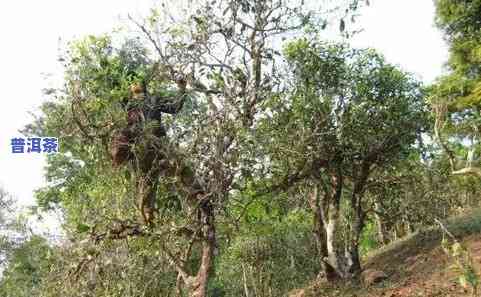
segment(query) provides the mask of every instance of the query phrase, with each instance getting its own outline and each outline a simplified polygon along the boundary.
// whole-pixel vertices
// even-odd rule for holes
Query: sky
[[[96,34],[110,31],[121,23],[120,19],[129,13],[133,15],[142,15],[155,3],[150,0],[46,0],[38,1],[16,0],[0,2],[0,34],[2,41],[0,48],[0,126],[0,184],[22,205],[30,205],[34,203],[33,191],[46,184],[43,177],[45,162],[43,155],[11,153],[10,138],[21,136],[18,130],[33,120],[28,112],[36,112],[43,99],[41,89],[51,86],[47,74],[61,74],[57,58],[59,46],[59,40],[66,41],[89,34]],[[356,21],[364,30],[351,41],[355,47],[372,47],[384,54],[389,62],[397,64],[405,70],[414,73],[425,82],[429,83],[442,73],[443,64],[447,59],[447,48],[440,33],[433,25],[434,7],[432,0],[371,0],[371,5],[361,11],[362,15]],[[55,226],[51,221],[46,225]]]

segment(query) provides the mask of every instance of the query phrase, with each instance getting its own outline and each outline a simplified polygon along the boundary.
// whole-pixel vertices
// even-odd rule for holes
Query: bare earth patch
[[[314,282],[308,287],[303,289],[303,296],[308,297],[406,297],[439,297],[448,296],[453,297],[470,296],[470,290],[462,287],[458,280],[458,273],[451,267],[454,261],[445,254],[440,245],[442,236],[438,229],[430,229],[423,232],[416,233],[381,249],[368,256],[364,264],[364,270],[385,273],[388,278],[371,286],[363,285],[355,285],[338,287],[321,282]],[[481,271],[481,211],[476,211],[471,214],[451,220],[449,227],[468,249],[473,259],[477,272]]]

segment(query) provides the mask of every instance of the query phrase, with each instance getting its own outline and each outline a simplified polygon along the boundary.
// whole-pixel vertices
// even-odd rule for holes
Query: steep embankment
[[[389,277],[381,283],[367,287],[366,285],[346,288],[335,287],[316,281],[309,287],[292,294],[291,296],[301,297],[339,297],[343,296],[370,297],[384,296],[389,297],[403,297],[466,296],[470,296],[470,290],[463,288],[458,281],[459,272],[453,269],[453,259],[445,254],[441,246],[442,233],[439,228],[432,228],[413,234],[372,253],[366,260],[364,266],[364,270],[382,271]],[[460,240],[470,253],[477,271],[481,271],[481,210],[476,210],[467,214],[450,219],[446,224],[448,229]]]

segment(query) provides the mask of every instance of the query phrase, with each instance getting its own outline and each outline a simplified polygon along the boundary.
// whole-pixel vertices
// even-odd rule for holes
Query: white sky
[[[2,41],[0,48],[0,80],[2,88],[0,102],[0,182],[22,205],[33,204],[33,190],[42,186],[44,182],[43,173],[44,160],[42,156],[23,154],[11,155],[9,143],[11,138],[19,135],[18,130],[31,121],[28,112],[36,110],[42,100],[41,89],[48,85],[41,73],[58,73],[57,59],[59,39],[67,40],[84,35],[107,32],[119,24],[118,15],[135,14],[147,11],[153,2],[149,0],[47,0],[37,1],[17,0],[0,2],[0,34]],[[442,67],[447,58],[447,51],[440,34],[433,26],[434,9],[432,0],[371,0],[371,6],[363,10],[358,22],[365,30],[353,40],[353,46],[364,47],[373,47],[384,53],[388,60],[399,65],[408,71],[418,74],[424,81],[429,82],[441,73]]]

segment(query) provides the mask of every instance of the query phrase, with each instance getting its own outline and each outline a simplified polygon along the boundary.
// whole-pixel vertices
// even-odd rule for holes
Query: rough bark
[[[200,202],[201,204],[199,211],[203,225],[202,236],[202,253],[200,265],[195,276],[189,276],[184,278],[185,283],[187,288],[189,297],[206,297],[209,279],[213,264],[214,253],[216,246],[215,232],[214,215],[212,205],[208,200],[204,202]]]
[[[326,242],[327,252],[328,256],[327,257],[329,265],[335,270],[337,274],[343,278],[345,274],[343,264],[342,266],[343,261],[340,261],[340,255],[338,250],[336,246],[336,238],[338,222],[338,211],[334,208],[329,211],[328,223],[325,227],[326,231]]]
[[[452,174],[455,175],[474,175],[480,177],[481,177],[481,168],[473,167],[467,167],[465,168],[453,171]]]
[[[362,200],[366,183],[369,176],[371,165],[369,161],[365,160],[361,165],[358,174],[355,175],[353,191],[351,198],[351,205],[354,215],[354,219],[352,225],[352,234],[349,253],[351,265],[349,269],[350,274],[355,278],[359,277],[362,271],[359,253],[359,244],[365,221],[365,213],[362,207]]]
[[[326,229],[324,225],[323,211],[321,210],[318,185],[315,185],[310,195],[309,200],[310,206],[313,212],[313,231],[316,241],[319,252],[319,256],[321,260],[322,270],[325,276],[328,281],[334,281],[340,278],[336,271],[331,265],[328,260],[329,256],[327,244],[327,238]]]
[[[178,296],[182,296],[182,286],[189,297],[207,297],[207,290],[213,265],[215,249],[216,249],[216,235],[213,210],[210,202],[206,202],[205,204],[200,206],[199,212],[203,223],[201,238],[202,238],[201,243],[202,251],[200,264],[195,275],[192,275],[187,272],[181,262],[177,261],[171,256],[178,273],[176,291]]]
[[[386,245],[388,242],[388,237],[386,233],[386,228],[385,223],[383,219],[380,214],[382,211],[382,207],[380,203],[379,202],[375,202],[374,208],[375,208],[374,216],[377,229],[378,239],[379,243],[383,244],[381,245]]]
[[[142,222],[147,225],[153,224],[154,216],[156,207],[155,206],[156,197],[157,191],[157,187],[159,176],[158,170],[153,170],[150,172],[144,173],[140,176],[138,176],[136,181],[137,189],[137,205],[140,211],[141,215]]]
[[[350,265],[349,270],[350,274],[354,277],[358,277],[362,271],[359,253],[359,244],[362,231],[364,224],[363,215],[356,215],[353,223],[352,232],[353,232],[350,244],[349,257],[351,258],[349,259]]]
[[[336,239],[339,222],[340,203],[343,189],[343,180],[342,176],[338,171],[331,176],[330,184],[324,188],[324,197],[323,197],[325,204],[320,208],[323,212],[322,216],[324,219],[323,224],[326,236],[325,241],[327,253],[327,258],[326,260],[328,264],[336,272],[336,278],[341,278],[343,279],[347,277],[347,271],[345,262],[336,243]]]

